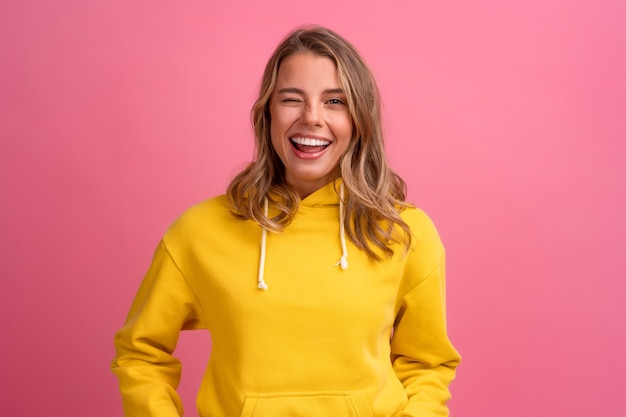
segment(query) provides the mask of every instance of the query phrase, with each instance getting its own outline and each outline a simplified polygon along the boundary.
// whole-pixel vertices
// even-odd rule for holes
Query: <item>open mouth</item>
[[[317,139],[311,138],[291,137],[290,141],[293,147],[297,150],[301,152],[308,153],[314,153],[319,152],[323,150],[331,144],[331,142],[327,140]]]

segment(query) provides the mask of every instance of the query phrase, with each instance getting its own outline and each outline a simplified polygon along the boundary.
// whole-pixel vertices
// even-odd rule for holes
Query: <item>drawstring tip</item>
[[[341,266],[341,269],[344,270],[348,269],[348,262],[346,258],[347,258],[346,256],[342,256],[340,260],[334,265],[337,266]]]
[[[259,282],[258,284],[258,288],[262,290],[267,290],[268,288],[267,284],[264,282]]]

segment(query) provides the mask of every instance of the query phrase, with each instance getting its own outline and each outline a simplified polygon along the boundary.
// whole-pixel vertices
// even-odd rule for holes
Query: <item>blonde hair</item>
[[[233,179],[227,191],[234,215],[240,219],[253,220],[268,231],[279,232],[290,223],[296,211],[300,200],[298,196],[284,181],[284,166],[271,144],[269,103],[274,90],[280,65],[286,57],[307,52],[330,59],[336,64],[339,80],[347,97],[348,105],[353,124],[353,137],[339,164],[345,189],[344,198],[344,226],[350,240],[371,258],[380,261],[380,253],[392,255],[391,243],[402,243],[407,250],[411,243],[410,227],[401,219],[399,212],[409,205],[405,202],[406,188],[404,181],[390,169],[386,161],[380,111],[380,94],[373,75],[356,49],[347,41],[329,29],[316,26],[297,29],[288,35],[278,46],[268,61],[263,75],[259,96],[252,108],[252,119],[256,143],[256,158]],[[267,198],[280,213],[272,218],[266,217],[262,206]],[[401,233],[395,231],[398,226]]]

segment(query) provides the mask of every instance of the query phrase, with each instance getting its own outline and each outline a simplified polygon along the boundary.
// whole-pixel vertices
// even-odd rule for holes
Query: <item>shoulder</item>
[[[194,205],[185,210],[180,217],[176,221],[176,222],[194,220],[198,218],[203,218],[222,215],[230,213],[230,202],[229,204],[226,194],[212,197]]]
[[[192,206],[185,210],[170,226],[165,234],[165,239],[173,239],[181,237],[195,235],[214,225],[223,223],[224,219],[234,218],[230,211],[230,205],[225,195],[221,195],[210,198]]]
[[[199,220],[205,220],[230,214],[230,205],[226,196],[227,195],[219,195],[203,201],[190,207],[182,213],[182,215],[175,221],[174,225],[179,224],[183,224],[191,222],[194,223]]]
[[[435,241],[440,242],[439,234],[435,225],[430,216],[420,209],[414,206],[410,206],[402,210],[400,214],[402,219],[408,224],[415,239],[420,240]]]
[[[399,212],[404,221],[408,223],[412,226],[420,227],[421,226],[434,226],[433,222],[428,214],[427,214],[421,209],[412,204],[408,203],[410,204]]]
[[[407,294],[422,283],[429,277],[434,277],[443,280],[445,275],[445,249],[442,243],[438,232],[431,218],[422,210],[411,205],[400,212],[401,217],[408,225],[411,231],[411,242],[410,249],[402,256],[403,268],[402,279],[397,293],[403,296]]]

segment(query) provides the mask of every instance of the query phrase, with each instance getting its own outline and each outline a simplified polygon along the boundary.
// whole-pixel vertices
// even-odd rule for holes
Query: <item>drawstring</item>
[[[348,267],[348,263],[347,259],[348,255],[345,236],[344,221],[344,187],[341,183],[339,192],[340,194],[339,210],[340,214],[340,226],[339,230],[342,255],[340,259],[334,266],[340,266],[342,270],[346,270]],[[269,289],[264,279],[264,275],[266,252],[267,229],[262,228],[261,247],[260,259],[259,266],[257,283],[259,289],[265,290]],[[266,218],[268,215],[268,200],[264,199],[264,214]]]
[[[342,271],[348,269],[348,263],[347,259],[348,255],[346,244],[345,236],[344,223],[344,211],[343,207],[344,193],[344,187],[343,182],[340,186],[340,200],[339,204],[340,218],[340,238],[342,253],[340,260],[334,266],[341,266]]]
[[[258,275],[258,288],[263,290],[267,290],[269,288],[265,282],[264,278],[264,274],[266,251],[266,246],[267,230],[264,228],[262,228],[261,249],[259,268]],[[266,218],[268,215],[268,202],[266,198],[264,201],[264,214]]]

